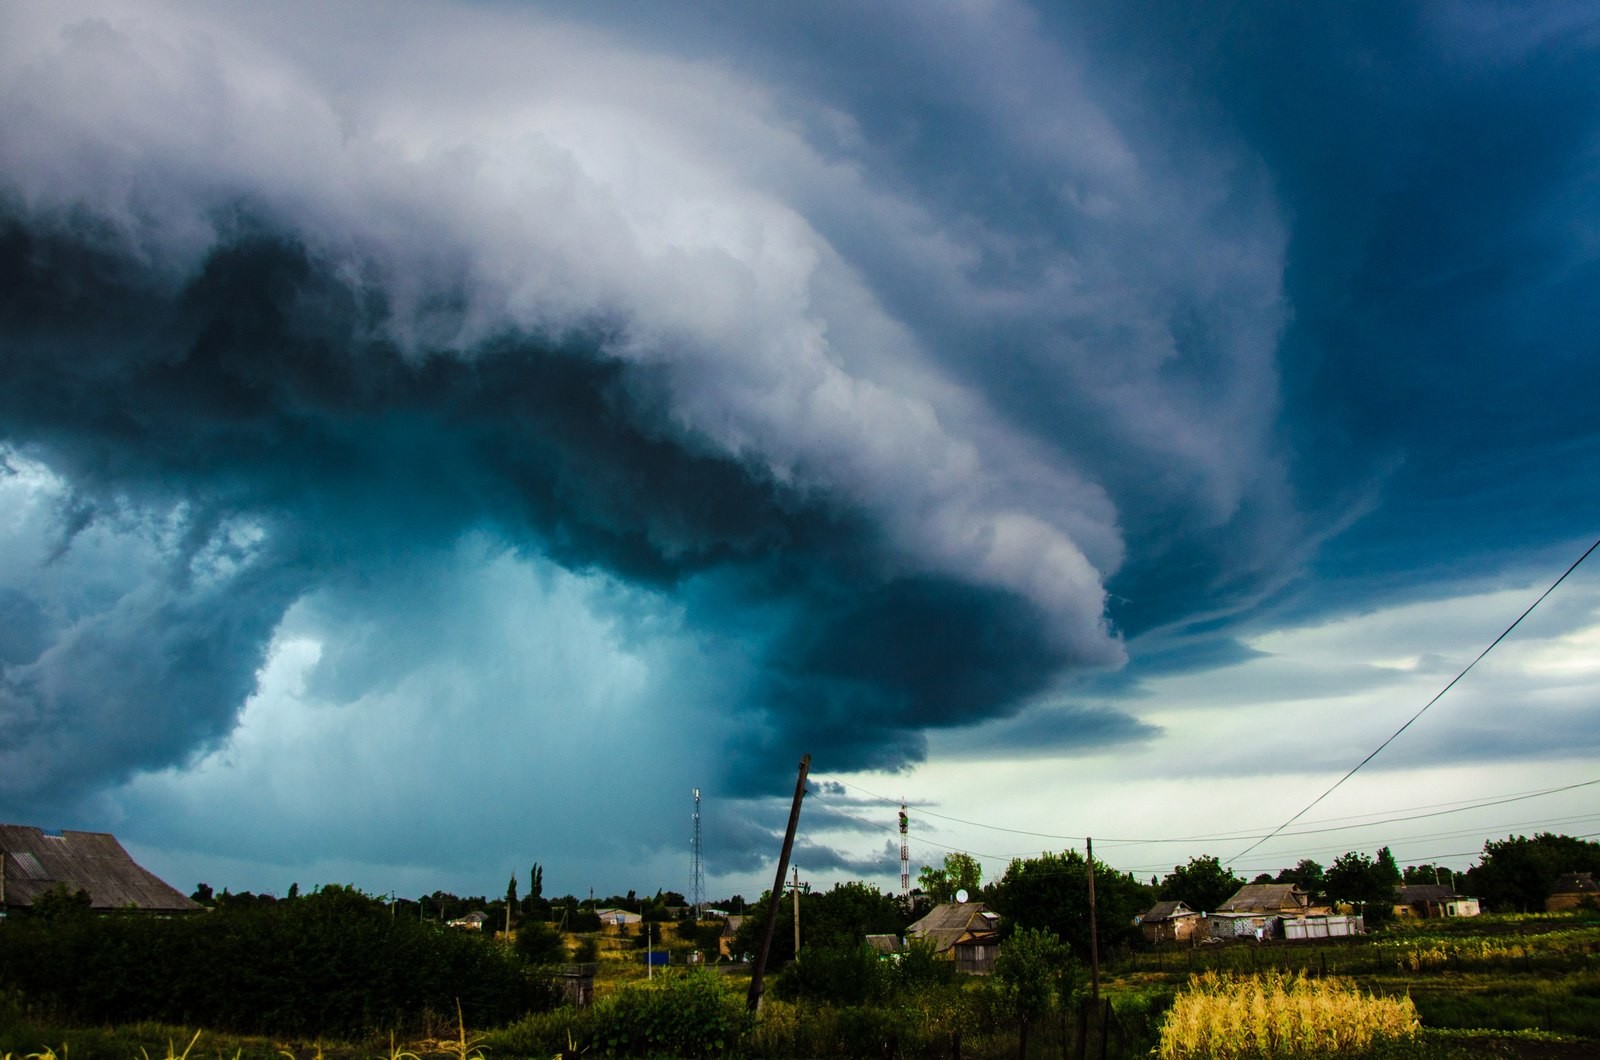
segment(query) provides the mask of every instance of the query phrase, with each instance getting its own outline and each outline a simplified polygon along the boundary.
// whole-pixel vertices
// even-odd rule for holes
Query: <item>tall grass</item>
[[[1203,1058],[1314,1057],[1341,1055],[1366,1051],[1382,1041],[1412,1037],[1418,1028],[1416,1010],[1409,998],[1381,998],[1366,994],[1343,978],[1313,979],[1274,972],[1250,976],[1221,975],[1208,971],[1192,980],[1188,988],[1178,995],[1163,1022],[1156,1054],[1162,1060],[1199,1060]]]

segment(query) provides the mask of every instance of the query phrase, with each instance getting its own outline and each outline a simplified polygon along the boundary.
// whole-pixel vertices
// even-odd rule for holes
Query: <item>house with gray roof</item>
[[[134,910],[167,914],[198,911],[201,906],[136,863],[111,834],[76,831],[49,832],[30,826],[0,824],[0,912],[30,908],[41,895],[57,887],[88,893],[92,909],[101,911]]]

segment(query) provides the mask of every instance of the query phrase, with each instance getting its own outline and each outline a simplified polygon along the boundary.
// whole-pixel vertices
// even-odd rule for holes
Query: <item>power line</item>
[[[1167,837],[1123,838],[1113,837],[1103,840],[1105,844],[1118,846],[1157,845],[1240,839],[1257,839],[1264,841],[1276,835],[1292,837],[1379,826],[1472,811],[1560,793],[1600,784],[1600,777],[1588,780],[1529,792],[1512,793],[1450,803],[1437,803],[1411,808],[1427,811],[1413,814],[1402,811],[1400,816],[1378,817],[1381,813],[1396,813],[1398,808],[1345,817],[1329,818],[1306,823],[1327,826],[1286,832],[1281,828],[1268,832],[1253,828],[1214,833]],[[988,830],[1048,839],[1082,840],[1082,836],[1070,836],[1024,830],[966,820],[936,813],[910,802],[920,814]],[[864,788],[833,778],[833,782],[893,804],[891,800],[876,795]],[[953,850],[958,848],[923,840],[931,845]],[[877,823],[856,817],[852,819],[880,827]],[[1350,821],[1344,825],[1334,822]],[[835,807],[834,812],[845,813]]]
[[[1600,546],[1598,537],[1533,603],[1440,691],[1376,748],[1331,786],[1266,836],[1257,840],[1226,863],[1230,865],[1292,824],[1336,790],[1386,748],[1447,693],[1491,651],[1497,646],[1592,553]]]

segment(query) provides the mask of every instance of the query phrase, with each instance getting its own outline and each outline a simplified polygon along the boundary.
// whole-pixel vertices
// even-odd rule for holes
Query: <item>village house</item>
[[[1457,894],[1452,887],[1439,884],[1412,884],[1395,887],[1394,913],[1397,917],[1423,918],[1477,916],[1481,913],[1478,898]]]
[[[907,928],[907,937],[931,941],[936,954],[953,960],[961,971],[973,974],[987,974],[993,970],[993,964],[998,951],[1000,917],[981,902],[952,902],[935,906],[930,912]]]
[[[1181,901],[1164,901],[1157,903],[1139,918],[1139,924],[1146,940],[1152,943],[1191,941],[1202,928],[1204,921],[1198,912],[1189,908]]]
[[[1561,875],[1557,880],[1545,904],[1546,911],[1551,912],[1600,907],[1600,885],[1596,881],[1592,872],[1572,872]]]
[[[1241,938],[1268,939],[1288,936],[1283,925],[1293,922],[1300,924],[1301,932],[1294,937],[1312,937],[1306,931],[1309,922],[1324,920],[1331,911],[1327,906],[1313,904],[1308,893],[1294,884],[1286,883],[1245,884],[1205,919],[1205,933],[1212,938],[1226,940]]]
[[[98,911],[133,910],[162,914],[189,913],[203,907],[136,863],[111,834],[76,831],[48,832],[36,827],[0,824],[0,917],[8,911],[30,908],[37,898],[57,887],[88,894],[91,908]]]

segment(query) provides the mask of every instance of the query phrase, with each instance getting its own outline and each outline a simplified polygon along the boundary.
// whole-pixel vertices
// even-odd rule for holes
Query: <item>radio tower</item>
[[[900,859],[901,871],[900,882],[903,898],[909,898],[910,882],[908,836],[908,819],[905,802],[901,803],[899,814],[900,849]]]
[[[697,920],[701,914],[704,901],[704,889],[705,885],[702,855],[701,812],[700,808],[701,798],[700,789],[694,788],[693,793],[694,806],[693,815],[692,861],[692,902]]]

